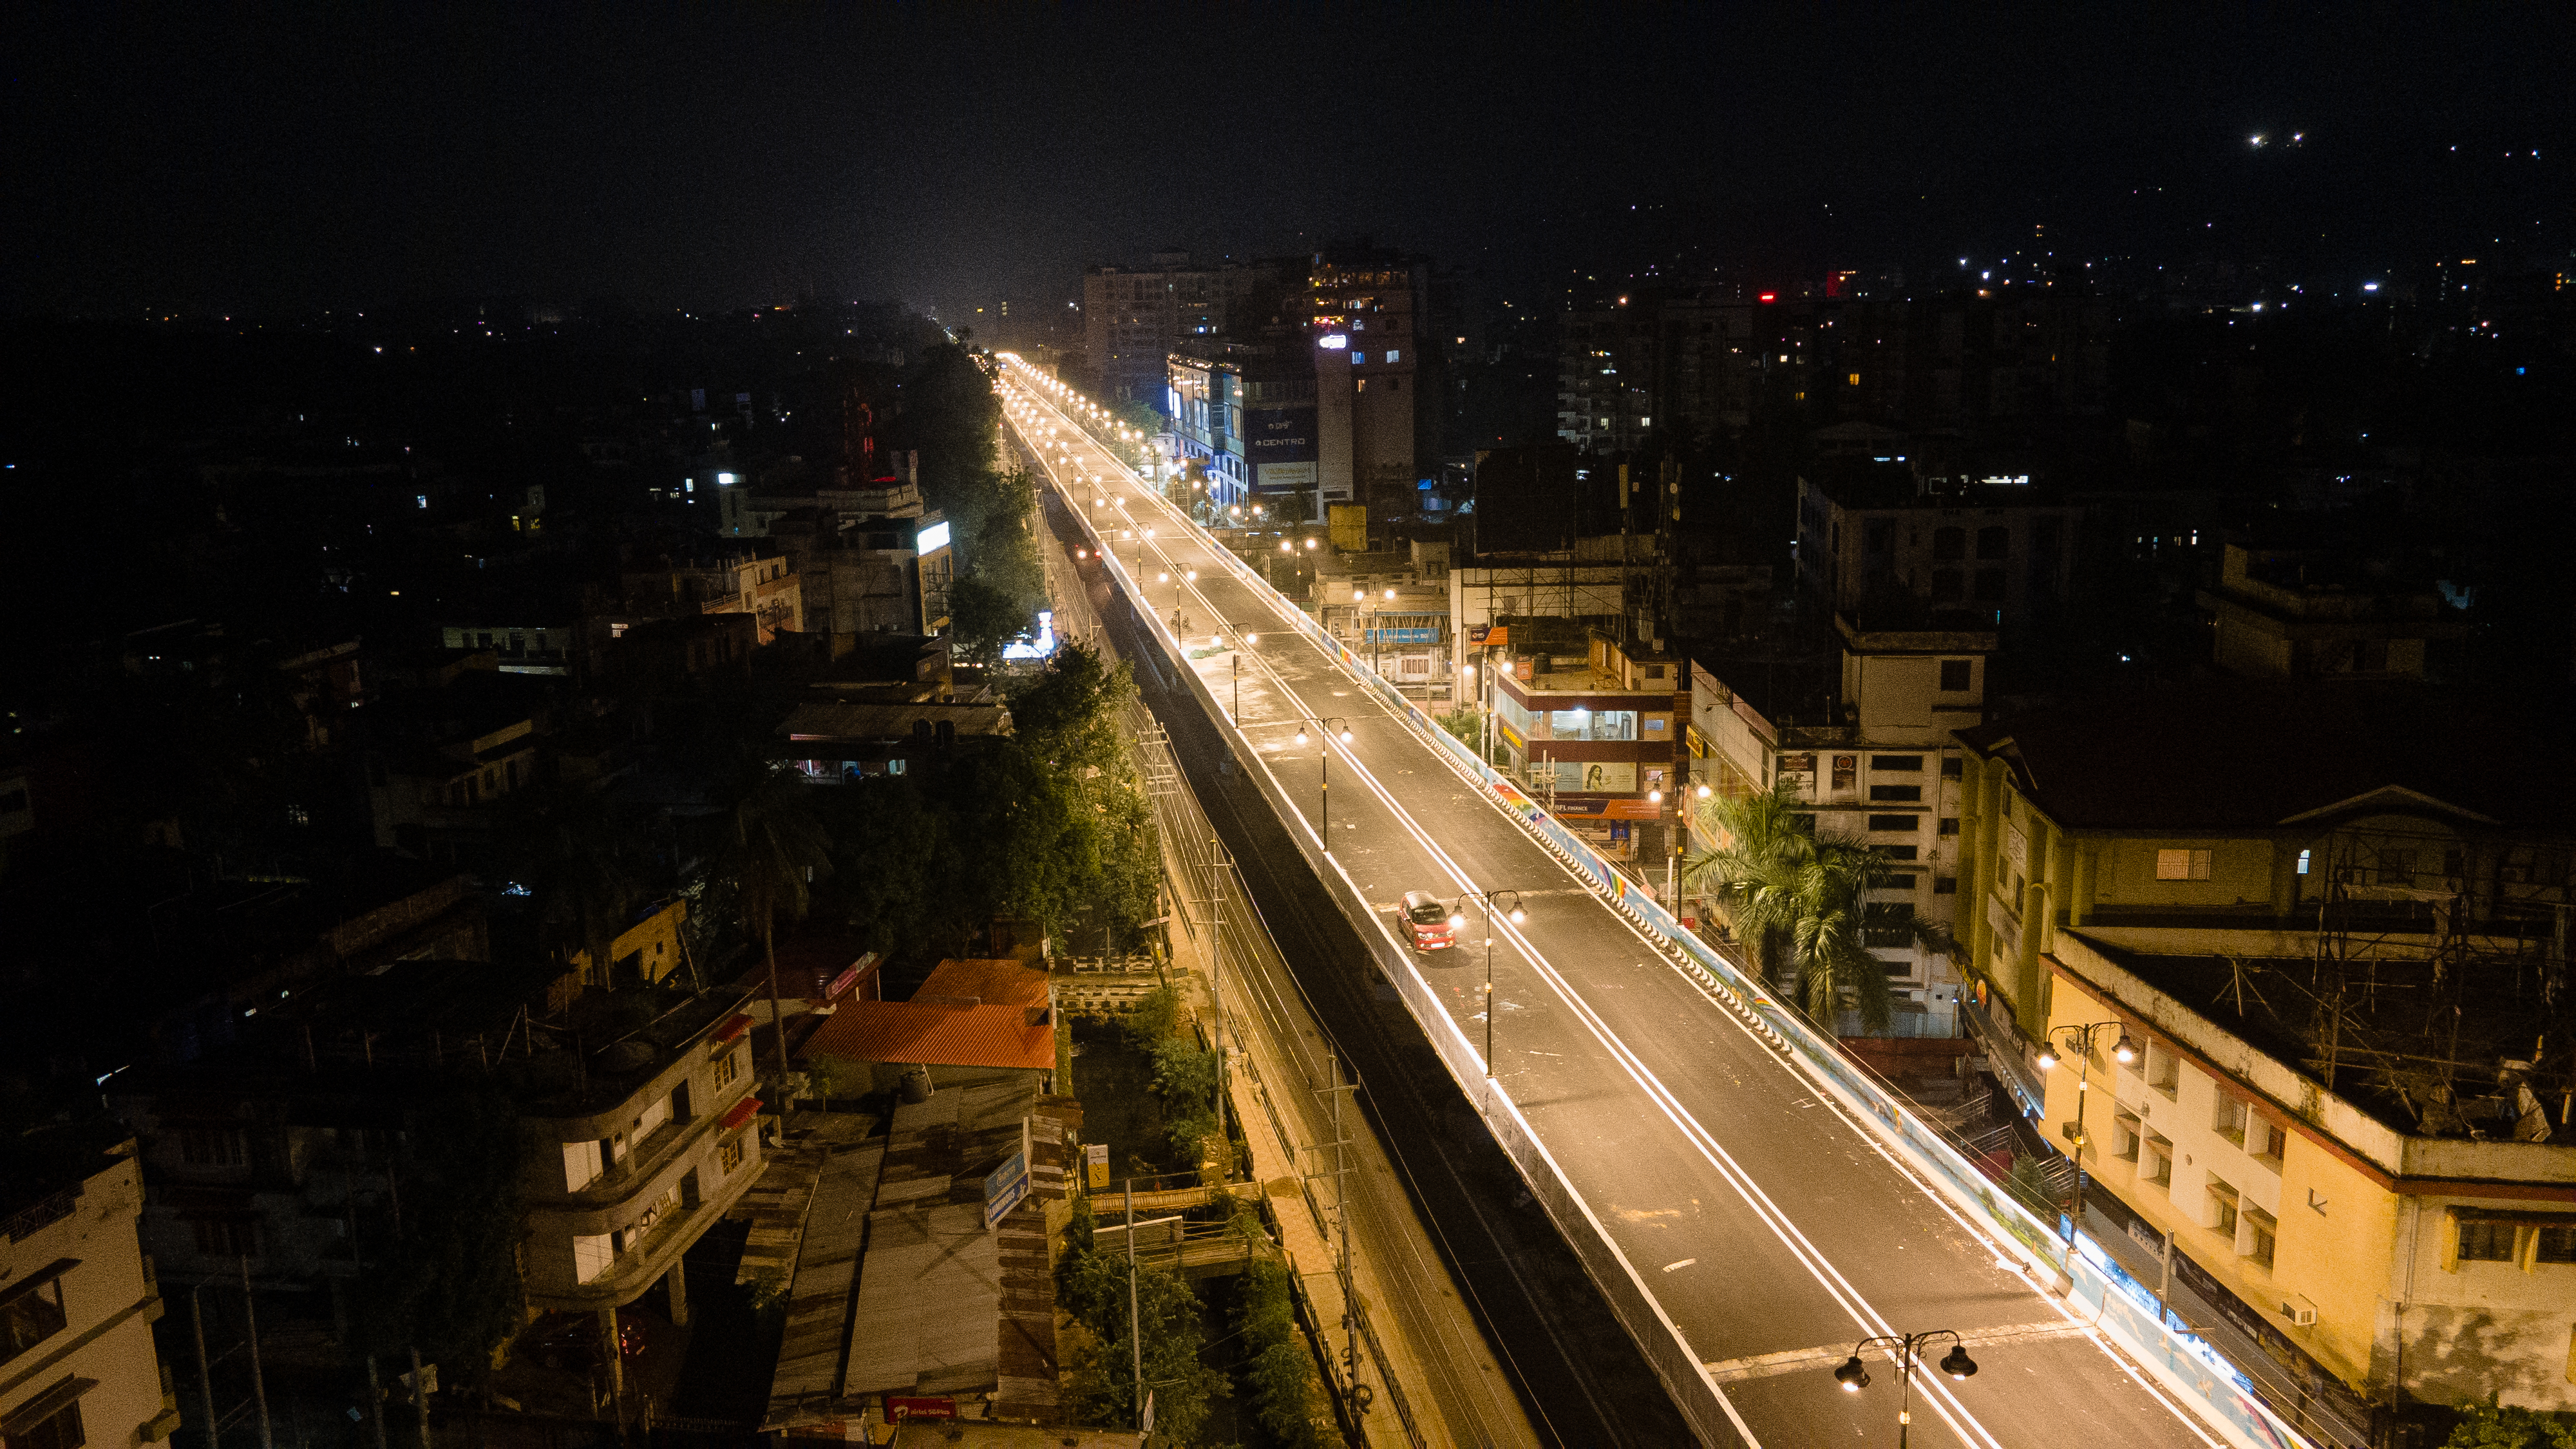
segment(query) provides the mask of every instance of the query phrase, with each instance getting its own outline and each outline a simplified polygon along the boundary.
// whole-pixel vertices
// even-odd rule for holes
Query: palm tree
[[[813,880],[831,871],[829,834],[814,809],[805,784],[795,771],[770,760],[750,764],[727,821],[716,872],[732,882],[745,929],[756,931],[763,944],[782,1086],[788,1071],[776,975],[774,932],[779,916],[801,920],[811,903]]]
[[[1883,962],[1868,949],[1871,924],[1864,893],[1887,878],[1886,859],[1857,837],[1813,834],[1811,814],[1789,784],[1762,795],[1717,798],[1706,807],[1720,829],[1722,845],[1685,861],[1683,878],[1693,884],[1712,876],[1742,941],[1765,979],[1791,984],[1808,1018],[1830,1030],[1841,1008],[1856,1009],[1866,1032],[1886,1031],[1892,1014]],[[1903,928],[1914,942],[1931,951],[1945,948],[1948,940],[1936,925],[1909,916]]]

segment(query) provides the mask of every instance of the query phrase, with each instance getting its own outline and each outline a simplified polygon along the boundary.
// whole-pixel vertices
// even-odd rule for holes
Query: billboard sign
[[[1109,1182],[1109,1167],[1108,1148],[1105,1143],[1092,1143],[1084,1145],[1087,1187],[1094,1191],[1106,1189]]]
[[[1244,453],[1254,464],[1312,462],[1318,458],[1316,410],[1312,407],[1247,409],[1242,415]]]
[[[1254,487],[1259,492],[1282,492],[1315,488],[1317,481],[1317,464],[1311,461],[1299,462],[1264,461],[1256,454],[1254,465]]]

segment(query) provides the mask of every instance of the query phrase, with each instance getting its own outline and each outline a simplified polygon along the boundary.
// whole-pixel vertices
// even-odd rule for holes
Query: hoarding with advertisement
[[[1255,465],[1309,463],[1318,459],[1316,409],[1308,408],[1255,408],[1243,412],[1243,441],[1245,454]]]
[[[1255,491],[1267,493],[1282,493],[1315,488],[1317,481],[1317,465],[1313,462],[1275,462],[1255,461],[1253,475]]]
[[[1542,761],[1532,762],[1530,769],[1533,787],[1544,789],[1550,770],[1555,774],[1555,788],[1559,791],[1630,793],[1636,789],[1637,764],[1630,762],[1581,761]]]

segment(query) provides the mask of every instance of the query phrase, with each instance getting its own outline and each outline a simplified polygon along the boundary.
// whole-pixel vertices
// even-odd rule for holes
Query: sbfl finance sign
[[[1108,1149],[1106,1143],[1091,1143],[1084,1146],[1087,1179],[1088,1188],[1095,1191],[1106,1189],[1109,1183]]]

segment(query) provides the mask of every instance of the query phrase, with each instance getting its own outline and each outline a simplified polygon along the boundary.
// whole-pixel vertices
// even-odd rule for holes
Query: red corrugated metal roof
[[[720,1123],[721,1129],[729,1131],[741,1126],[751,1118],[763,1104],[758,1098],[746,1097],[723,1116]]]
[[[1049,1016],[1023,1005],[954,1005],[917,1002],[861,1002],[846,1003],[806,1040],[805,1052],[870,1062],[1053,1070],[1057,1058],[1051,1018],[1030,1022],[1031,1015]]]
[[[753,1018],[746,1014],[736,1014],[728,1019],[716,1029],[711,1040],[717,1043],[729,1042],[741,1036],[753,1023]]]
[[[1008,958],[943,959],[915,994],[918,1001],[941,997],[975,999],[986,1005],[1044,1005],[1048,1000],[1048,972]]]

